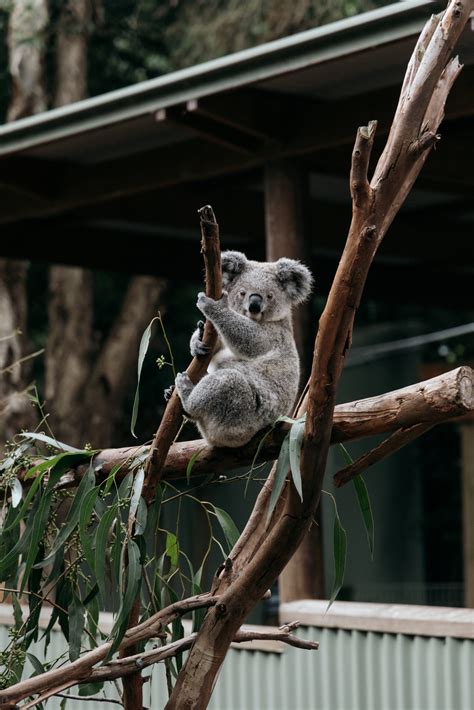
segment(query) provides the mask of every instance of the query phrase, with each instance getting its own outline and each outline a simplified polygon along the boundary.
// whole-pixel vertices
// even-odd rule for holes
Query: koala
[[[186,373],[179,373],[174,383],[186,414],[194,421],[207,443],[216,447],[242,447],[261,429],[274,423],[278,416],[288,414],[294,404],[299,384],[299,359],[293,335],[291,312],[293,306],[306,300],[312,290],[313,278],[307,267],[295,260],[282,258],[275,262],[260,262],[248,260],[242,252],[225,250],[222,254],[223,295],[219,300],[210,299],[203,293],[198,294],[197,307],[214,325],[218,333],[218,342],[206,374],[195,386]],[[202,340],[204,325],[201,321],[191,339],[191,355],[200,357],[208,350]]]

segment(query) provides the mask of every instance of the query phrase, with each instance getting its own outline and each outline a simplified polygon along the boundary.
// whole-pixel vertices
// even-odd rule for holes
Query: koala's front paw
[[[223,291],[220,300],[215,300],[210,298],[206,296],[205,292],[199,292],[197,299],[197,306],[202,313],[209,316],[217,309],[228,306],[228,295],[226,291]]]
[[[202,313],[206,315],[207,313],[212,307],[216,302],[212,299],[206,296],[205,292],[199,292],[197,298],[196,304],[198,308]]]

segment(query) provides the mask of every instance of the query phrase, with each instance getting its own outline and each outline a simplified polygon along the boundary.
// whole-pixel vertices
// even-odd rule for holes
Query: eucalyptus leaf
[[[104,682],[98,682],[86,683],[82,683],[79,687],[78,694],[83,697],[87,697],[95,695],[101,691],[104,686]],[[97,701],[100,702],[104,699],[101,698],[97,698]]]
[[[284,439],[281,446],[272,487],[267,515],[267,524],[268,524],[284,486],[287,475],[290,469],[289,446],[289,432]]]
[[[353,483],[356,493],[362,517],[366,531],[371,558],[373,561],[374,555],[374,547],[375,529],[373,515],[368,490],[365,482],[362,476],[360,475],[353,478]]]
[[[332,501],[334,506],[335,515],[334,515],[333,538],[334,574],[334,580],[329,602],[326,611],[328,610],[336,598],[343,584],[345,572],[347,547],[347,535],[345,530],[342,526],[339,515],[335,498],[330,494],[328,494]]]
[[[260,440],[254,456],[252,462],[249,474],[247,478],[245,487],[244,492],[244,497],[246,497],[249,485],[252,479],[252,473],[254,469],[257,460],[260,454],[262,448],[267,438],[273,431],[273,427],[262,436]]]
[[[35,498],[29,515],[26,521],[24,531],[13,546],[9,545],[12,531],[14,530],[14,523],[11,524],[2,531],[0,538],[0,547],[5,549],[0,559],[0,581],[7,579],[12,573],[12,567],[17,563],[19,556],[27,551],[33,528],[41,499],[41,495],[39,493]]]
[[[139,390],[141,374],[145,357],[148,349],[151,337],[153,322],[158,319],[155,316],[151,321],[145,330],[140,341],[137,368],[137,385],[132,408],[131,427],[131,433],[136,439],[135,428],[138,416],[139,400]]]
[[[56,449],[59,449],[65,452],[73,453],[77,453],[90,454],[91,452],[87,450],[80,449],[70,446],[51,437],[42,433],[34,432],[23,432],[18,435],[21,437],[26,438],[32,441],[40,441],[45,443],[51,446]]]
[[[19,445],[14,448],[4,460],[0,462],[0,471],[6,471],[12,468],[19,459],[27,452],[30,447],[30,442],[25,442]]]
[[[215,506],[213,506],[216,517],[223,532],[230,550],[233,548],[239,538],[240,534],[235,524],[230,516],[226,511]]]
[[[289,452],[290,468],[294,485],[299,495],[301,500],[303,499],[301,472],[301,455],[304,436],[305,422],[301,420],[297,421],[291,426],[289,434]]]
[[[134,478],[131,496],[129,511],[129,521],[134,522],[140,499],[144,481],[145,471],[143,467],[140,467],[136,472]]]
[[[53,491],[49,489],[40,494],[38,510],[33,519],[30,538],[28,547],[23,575],[20,586],[20,593],[24,590],[31,570],[36,561],[40,545],[49,516]]]
[[[135,535],[138,536],[143,535],[145,531],[147,523],[148,509],[144,500],[141,496],[138,503],[138,508],[136,513],[135,530]]]
[[[104,498],[109,492],[111,488],[115,481],[116,474],[119,472],[122,467],[122,464],[115,464],[112,468],[109,474],[106,479],[103,491]]]
[[[11,491],[11,504],[13,508],[16,508],[19,504],[22,498],[23,490],[22,486],[18,478],[14,478],[10,485]]]
[[[190,482],[192,470],[194,465],[200,454],[204,449],[205,448],[200,448],[193,454],[188,462],[186,469],[186,480],[189,487],[190,483]]]
[[[72,662],[78,658],[80,654],[82,635],[84,629],[85,619],[85,608],[76,594],[73,594],[71,602],[68,607],[69,623],[69,660]]]
[[[285,415],[282,415],[277,418],[276,423],[281,422],[289,423],[290,424],[294,424],[300,422],[305,422],[306,416],[307,415],[303,415],[302,417],[296,419]]]
[[[128,558],[125,593],[122,600],[111,634],[113,642],[107,658],[110,658],[118,647],[127,628],[129,615],[139,591],[142,573],[142,568],[140,562],[140,552],[136,543],[130,539],[127,546],[127,558]]]
[[[95,572],[95,559],[89,529],[91,523],[92,515],[99,492],[100,486],[96,486],[88,491],[84,498],[80,511],[79,520],[79,535],[82,549],[85,558],[92,572]]]
[[[35,655],[30,652],[27,652],[26,655],[27,658],[33,667],[34,671],[30,677],[40,675],[45,672],[45,667],[41,661]]]
[[[95,534],[95,559],[94,566],[96,577],[100,592],[101,598],[105,604],[107,598],[105,585],[106,569],[106,554],[107,550],[109,529],[116,519],[118,511],[118,504],[115,503],[105,512],[100,521]]]
[[[123,479],[120,484],[118,492],[118,499],[121,501],[128,500],[134,481],[134,475],[131,470]]]
[[[95,471],[90,467],[83,477],[78,487],[75,495],[65,523],[59,532],[48,554],[42,562],[36,565],[43,567],[51,562],[54,557],[57,553],[64,545],[79,523],[81,514],[85,500],[87,496],[93,488],[95,483]]]
[[[372,509],[369,495],[367,487],[362,475],[358,475],[352,481],[355,489],[357,498],[363,521],[366,531],[371,558],[373,561],[374,553],[374,546],[375,528]],[[344,445],[340,443],[339,448],[348,466],[354,462],[352,457]]]
[[[60,479],[61,475],[85,458],[89,458],[94,454],[91,452],[84,452],[84,454],[68,453],[64,452],[53,457],[47,459],[38,464],[36,464],[27,471],[24,476],[24,480],[28,480],[34,478],[33,482],[19,509],[16,518],[9,525],[9,529],[17,525],[24,516],[27,511],[33,497],[49,471],[47,489],[54,487]]]
[[[171,532],[167,532],[166,541],[166,556],[169,558],[171,567],[174,571],[178,565],[179,555],[179,544],[176,536]]]

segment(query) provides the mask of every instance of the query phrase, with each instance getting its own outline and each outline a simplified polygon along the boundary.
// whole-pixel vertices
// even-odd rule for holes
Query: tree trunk
[[[92,277],[90,272],[80,268],[52,266],[49,273],[48,314],[48,334],[45,363],[45,394],[50,415],[50,424],[56,436],[74,446],[84,446],[82,427],[84,396],[89,385],[91,371],[92,349],[91,351],[93,314]]]
[[[88,42],[93,22],[91,0],[65,0],[58,23],[56,45],[56,89],[54,101],[54,106],[63,106],[81,100],[87,96],[87,56]]]
[[[47,42],[47,29],[49,20],[47,0],[14,0],[10,16],[7,41],[9,53],[9,69],[11,80],[11,88],[12,96],[7,114],[7,121],[13,121],[46,110],[47,106],[47,99],[44,66],[44,61]]]
[[[140,339],[143,332],[156,311],[165,282],[149,276],[138,276],[131,280],[124,298],[122,308],[94,364],[82,406],[82,421],[85,426],[83,436],[94,447],[110,446],[113,441],[114,429],[121,412],[124,398],[131,381],[135,376]]]
[[[140,336],[155,312],[163,286],[163,281],[150,277],[135,277],[129,284],[120,313],[100,352],[96,354],[92,350],[93,305],[93,284],[91,272],[80,268],[55,266],[50,268],[49,283],[49,323],[46,365],[46,395],[53,413],[51,420],[55,435],[73,445],[82,446],[87,442],[99,447],[112,445],[114,429],[127,388],[133,373],[133,364],[136,360]],[[89,37],[100,8],[99,4],[90,0],[67,0],[62,9],[58,24],[56,47],[56,81],[55,106],[61,106],[85,98],[87,91],[87,54]]]
[[[27,307],[26,287],[27,263],[1,259],[0,264],[0,452],[4,447],[5,442],[21,429],[31,429],[35,420],[34,411],[25,393],[29,368],[28,364],[18,364],[19,359],[25,356]],[[12,121],[46,109],[47,103],[44,76],[44,60],[48,19],[47,0],[15,0],[12,5],[9,21],[7,42],[9,53],[9,70],[11,82],[11,99],[7,114],[7,120]]]
[[[20,359],[24,357],[26,340],[25,335],[27,311],[26,292],[26,284],[27,266],[26,262],[2,260],[0,262],[0,452],[2,452],[6,441],[11,439],[20,429],[32,429],[35,419],[35,413],[25,391],[28,381],[29,363],[19,363]]]

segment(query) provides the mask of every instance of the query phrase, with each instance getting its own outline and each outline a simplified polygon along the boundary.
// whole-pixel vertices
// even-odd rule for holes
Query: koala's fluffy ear
[[[313,278],[308,268],[296,260],[285,258],[280,258],[276,263],[276,275],[282,287],[294,304],[300,303],[306,300],[311,292],[313,284]]]
[[[229,250],[222,252],[221,257],[223,284],[224,287],[229,286],[235,278],[243,272],[248,262],[247,258],[242,252]]]

